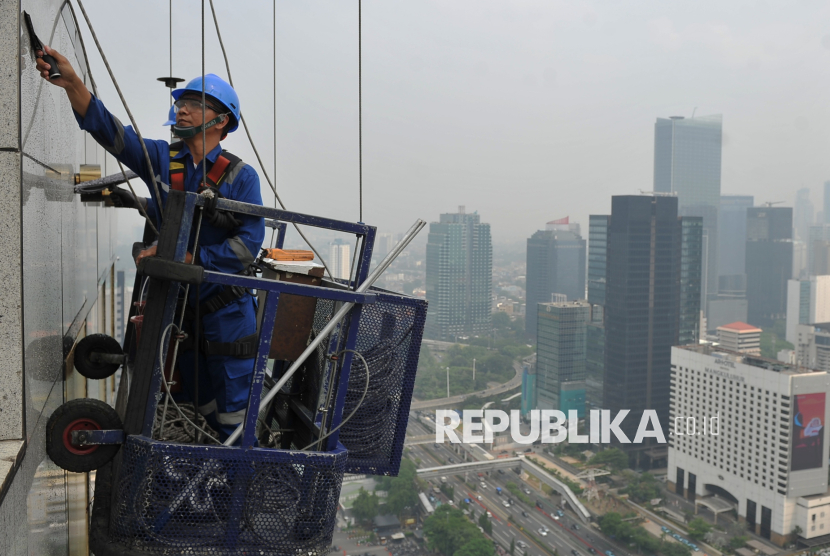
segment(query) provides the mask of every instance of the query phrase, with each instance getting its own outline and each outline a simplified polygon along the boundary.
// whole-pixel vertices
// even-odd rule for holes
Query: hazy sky
[[[637,2],[585,2],[549,0],[363,0],[363,114],[364,220],[383,231],[402,232],[418,217],[430,221],[462,204],[492,225],[494,243],[525,238],[549,220],[569,215],[587,228],[587,214],[610,212],[610,196],[653,189],[653,126],[656,116],[724,114],[722,193],[755,195],[756,201],[785,201],[791,206],[797,188],[810,186],[816,210],[821,210],[823,182],[830,179],[830,4],[821,1]],[[350,220],[358,220],[358,97],[357,0],[280,1],[275,4],[267,2],[215,0],[237,91],[270,176],[274,166],[274,78],[273,37],[276,30],[276,182],[289,209]],[[168,1],[121,2],[86,0],[85,5],[144,136],[166,139],[167,90],[154,79],[169,73]],[[201,1],[173,1],[173,75],[189,79],[201,73]],[[81,23],[94,75],[106,105],[128,123],[85,26]],[[206,1],[206,71],[227,75]],[[224,146],[255,165],[254,157],[240,128]],[[265,202],[273,201],[263,180]]]

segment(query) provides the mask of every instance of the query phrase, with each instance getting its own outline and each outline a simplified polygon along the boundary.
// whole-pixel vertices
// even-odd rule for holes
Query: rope
[[[91,84],[94,92],[97,96],[97,86],[92,74],[92,71],[87,58],[86,51],[80,32],[78,36],[81,37],[82,48]],[[149,217],[144,207],[138,202],[138,207],[139,211],[155,234],[158,235],[158,231]],[[117,161],[120,170],[131,192],[136,199],[139,199],[135,192],[120,161]],[[90,25],[88,18],[86,20],[88,25]],[[89,30],[92,30],[91,25]],[[100,44],[99,46],[99,52],[100,50]]]
[[[358,0],[358,52],[359,70],[358,74],[359,94],[359,221],[363,223],[363,193],[362,180],[363,176],[362,161],[362,0]]]
[[[161,221],[163,212],[163,207],[158,184],[153,169],[151,160],[142,136],[133,116],[129,108],[110,66],[101,46],[90,20],[84,7],[82,0],[77,0],[79,7],[88,26],[91,34],[121,101],[127,113],[131,123],[137,135],[143,151],[146,163],[149,169],[158,205],[159,221]]]
[[[264,176],[267,182],[274,194],[276,200],[283,210],[287,210],[268,174],[263,162],[253,140],[247,125],[244,115],[240,113],[240,119],[254,153]],[[234,86],[229,63],[219,27],[217,18],[213,3],[213,0],[209,0],[218,40],[220,45],[229,79],[231,86]],[[304,234],[296,223],[291,223],[305,242],[320,260],[330,278],[333,279],[333,275],[322,256]]]

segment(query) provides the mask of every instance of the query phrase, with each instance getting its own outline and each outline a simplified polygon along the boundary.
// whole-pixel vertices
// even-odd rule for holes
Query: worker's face
[[[188,96],[184,96],[174,103],[177,108],[176,120],[178,126],[197,126],[202,124],[203,120],[203,111],[204,113],[204,122],[208,122],[219,114],[208,105],[203,107],[200,97]]]

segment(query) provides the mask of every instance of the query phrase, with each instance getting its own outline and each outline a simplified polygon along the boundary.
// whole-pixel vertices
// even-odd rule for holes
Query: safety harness
[[[200,349],[207,356],[213,355],[228,356],[239,358],[252,358],[256,356],[259,336],[255,333],[232,342],[211,342],[205,339],[205,334],[200,333]],[[242,160],[228,151],[223,150],[211,167],[206,176],[206,183],[202,183],[200,191],[204,188],[211,188],[217,193],[226,178]],[[199,313],[201,318],[208,314],[214,313],[250,293],[247,289],[237,286],[224,286],[221,291],[207,300],[199,304]],[[184,191],[185,164],[172,158],[179,153],[184,146],[184,142],[177,142],[170,145],[170,185],[173,190]],[[192,341],[185,340],[181,349],[192,349]],[[188,306],[185,313],[190,313],[190,320],[193,320],[193,315]],[[194,326],[202,324],[194,322]]]

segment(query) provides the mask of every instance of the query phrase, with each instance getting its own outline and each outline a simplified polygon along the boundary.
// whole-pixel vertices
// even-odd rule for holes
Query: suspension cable
[[[362,154],[362,0],[358,0],[358,55],[359,69],[358,74],[359,96],[359,187],[359,221],[363,223],[363,189],[362,185],[363,179]]]
[[[244,115],[240,114],[240,120],[248,138],[250,144],[268,184],[272,190],[276,200],[283,210],[288,210],[281,199],[274,184],[271,180],[250,133]],[[225,47],[222,38],[218,23],[218,21],[214,7],[213,0],[209,0],[217,36],[223,56],[230,84],[233,88],[233,81]],[[310,241],[303,233],[298,225],[292,222],[292,224],[302,238],[320,260],[330,278],[335,279],[324,259]]]
[[[146,145],[114,75],[102,48],[83,4],[82,0],[77,0],[79,7],[86,22],[90,30],[90,32],[115,88],[128,116],[141,145],[146,163],[153,183],[153,187],[157,201],[157,208],[159,223],[161,223],[163,211],[163,206],[158,183]]]
[[[273,20],[272,24],[273,46],[273,109],[274,113],[273,122],[273,164],[274,162],[273,175],[274,180],[276,183],[277,171],[277,125],[276,121],[277,115],[276,77],[277,66],[276,57],[276,0],[273,0]],[[277,208],[277,201],[275,195],[274,202],[274,208]],[[274,229],[274,233],[276,233],[276,229]]]

